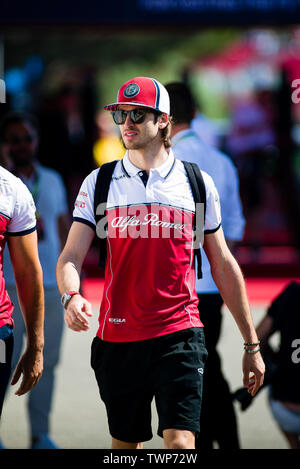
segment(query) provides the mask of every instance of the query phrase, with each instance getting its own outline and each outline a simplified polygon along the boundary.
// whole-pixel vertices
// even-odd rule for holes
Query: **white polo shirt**
[[[13,325],[12,313],[13,309],[13,305],[5,289],[5,283],[3,275],[3,256],[5,245],[7,235],[14,236],[22,236],[28,234],[36,229],[35,207],[33,199],[30,193],[21,180],[2,167],[0,165],[0,328],[6,324]]]
[[[100,310],[98,335],[101,339],[114,342],[124,342],[148,339],[188,328],[203,326],[199,318],[197,294],[194,287],[195,280],[193,240],[193,224],[195,213],[195,205],[187,176],[182,162],[175,159],[171,150],[165,163],[158,168],[150,169],[149,176],[131,163],[127,152],[122,160],[117,163],[112,178],[108,195],[107,208],[107,260],[105,270],[105,279],[104,292]],[[95,169],[84,181],[75,204],[73,215],[74,221],[85,223],[95,230],[94,203],[94,190],[99,169]],[[206,187],[207,205],[204,231],[215,231],[220,227],[221,219],[218,193],[210,176],[202,171]]]
[[[228,156],[202,141],[191,128],[177,133],[172,139],[174,156],[182,160],[186,160],[198,164],[199,168],[209,174],[213,179],[220,197],[222,220],[222,227],[224,232],[225,238],[232,240],[238,241],[242,239],[244,231],[245,221],[242,211],[242,207],[239,192],[239,183],[237,170]],[[199,293],[217,293],[218,289],[212,277],[209,261],[203,249],[201,249],[203,279],[196,279],[196,291]]]

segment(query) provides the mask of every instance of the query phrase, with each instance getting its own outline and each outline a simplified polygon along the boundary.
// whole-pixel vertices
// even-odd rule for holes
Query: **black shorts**
[[[133,342],[119,343],[105,342],[97,337],[93,339],[91,354],[91,365],[95,372],[101,397],[105,404],[107,412],[109,428],[111,436],[119,440],[129,442],[138,442],[149,441],[152,437],[151,420],[151,403],[154,396],[159,420],[158,435],[163,436],[163,429],[178,429],[199,432],[200,428],[200,418],[204,364],[207,356],[203,328],[191,328],[152,339]]]

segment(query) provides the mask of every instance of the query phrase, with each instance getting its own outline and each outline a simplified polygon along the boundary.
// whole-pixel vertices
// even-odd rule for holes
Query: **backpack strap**
[[[188,162],[186,161],[182,161],[184,165],[191,187],[192,192],[195,204],[200,203],[204,203],[204,221],[205,223],[206,209],[206,190],[204,181],[200,170],[197,164]],[[199,279],[202,278],[202,263],[201,256],[200,243],[194,246],[195,257],[196,255],[198,268],[197,271],[197,276]],[[201,228],[197,226],[193,226],[196,231]],[[199,241],[200,237],[199,234],[195,237]]]
[[[105,217],[107,213],[106,211],[106,207],[109,189],[113,172],[119,160],[116,160],[111,162],[106,163],[101,166],[98,172],[95,188],[94,195],[94,213],[96,224]],[[107,251],[106,238],[98,238],[99,252],[99,267],[104,268],[106,260],[107,255]],[[97,208],[101,204],[105,204],[105,209],[101,211],[101,214],[97,214]]]

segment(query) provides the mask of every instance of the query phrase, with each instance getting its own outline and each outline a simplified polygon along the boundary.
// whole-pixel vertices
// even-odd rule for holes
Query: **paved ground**
[[[57,383],[52,416],[52,436],[60,447],[68,449],[91,448],[110,448],[110,437],[108,431],[104,406],[98,397],[98,389],[91,369],[89,365],[90,344],[97,328],[97,308],[95,307],[90,331],[86,333],[76,333],[66,329],[65,332],[61,362],[57,370]],[[236,405],[241,442],[244,449],[273,449],[288,448],[275,424],[268,408],[266,391],[264,389],[257,397],[255,402],[245,412],[241,412]],[[232,389],[236,389],[242,385],[241,361],[243,341],[235,324],[229,312],[225,309],[222,336],[219,344],[219,348],[223,361],[223,369]],[[28,448],[28,427],[26,413],[26,397],[17,397],[11,392],[6,402],[1,429],[0,430],[2,441],[7,448]],[[251,311],[256,325],[262,316],[265,308],[256,305]],[[162,441],[158,436],[154,436],[151,442],[145,443],[145,448],[163,448]],[[157,422],[155,409],[153,406],[153,427],[156,434]]]

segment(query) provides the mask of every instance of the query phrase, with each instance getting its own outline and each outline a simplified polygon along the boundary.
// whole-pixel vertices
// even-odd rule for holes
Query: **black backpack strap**
[[[94,195],[94,213],[96,224],[103,219],[106,215],[106,206],[109,188],[113,172],[119,160],[117,160],[110,162],[106,163],[101,166],[98,172],[95,188]],[[107,254],[106,238],[98,237],[99,253],[99,267],[102,269],[105,265]],[[100,204],[105,204],[101,210],[101,212],[97,214],[97,209]]]
[[[200,170],[197,164],[188,162],[186,161],[182,161],[184,165],[191,187],[194,200],[195,204],[200,203],[204,203],[204,218],[203,223],[205,223],[206,209],[206,190],[204,181]],[[201,257],[200,244],[198,243],[194,247],[195,255],[197,258],[197,262],[198,266],[197,275],[198,278],[202,278],[202,262]],[[205,227],[200,227],[194,226],[194,230],[198,230]],[[200,238],[199,234],[195,237],[199,241]]]

